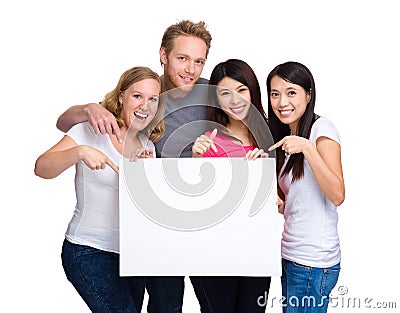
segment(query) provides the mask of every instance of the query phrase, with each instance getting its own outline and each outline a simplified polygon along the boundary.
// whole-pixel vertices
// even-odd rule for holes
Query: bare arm
[[[96,103],[90,103],[83,105],[77,105],[73,106],[68,109],[58,118],[56,126],[60,131],[66,132],[73,126],[76,124],[87,121],[91,124],[96,134],[112,134],[116,135],[118,141],[122,144],[122,139],[119,127],[113,114],[106,109],[102,106]]]
[[[326,137],[321,137],[317,139],[316,148],[312,145],[303,152],[311,168],[320,188],[329,199],[337,206],[343,203],[345,196],[345,191],[341,160],[341,149],[340,144],[333,140]]]
[[[61,115],[59,117],[56,124],[56,127],[63,132],[66,132],[75,125],[82,122],[88,121],[88,115],[85,109],[87,105],[76,105],[69,108]]]
[[[317,182],[322,192],[338,207],[344,200],[345,196],[345,191],[341,160],[341,151],[340,144],[330,138],[324,137],[318,137],[315,147],[311,141],[302,137],[294,136],[288,136],[269,148],[270,151],[281,146],[284,151],[289,154],[303,153],[311,168]]]
[[[114,171],[118,173],[118,169],[107,156],[100,151],[85,145],[77,145],[74,140],[68,136],[64,136],[59,142],[43,154],[36,160],[34,172],[38,176],[47,179],[55,178],[67,169],[78,162],[83,160],[90,169],[95,170],[104,169],[106,165],[109,165]]]

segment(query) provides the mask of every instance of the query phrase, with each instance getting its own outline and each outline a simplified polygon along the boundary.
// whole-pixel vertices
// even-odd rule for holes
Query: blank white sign
[[[249,161],[239,158],[183,158],[179,159],[142,159],[136,162],[131,162],[126,159],[120,162],[120,179],[119,183],[120,205],[120,276],[281,276],[280,242],[283,222],[283,218],[277,211],[276,201],[277,197],[276,188],[275,160],[266,158]]]

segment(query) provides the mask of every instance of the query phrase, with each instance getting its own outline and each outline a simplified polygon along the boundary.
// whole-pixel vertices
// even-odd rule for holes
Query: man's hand
[[[77,105],[73,106],[68,109],[58,118],[57,122],[56,127],[63,132],[67,132],[76,124],[88,121],[93,128],[96,134],[111,134],[115,135],[119,143],[122,143],[122,138],[119,127],[113,114],[106,109],[102,106],[96,103],[90,103],[83,105]]]
[[[122,143],[122,139],[119,127],[113,114],[106,109],[102,106],[95,103],[88,103],[84,108],[88,118],[88,121],[93,128],[96,134],[112,134],[116,136],[118,142]]]

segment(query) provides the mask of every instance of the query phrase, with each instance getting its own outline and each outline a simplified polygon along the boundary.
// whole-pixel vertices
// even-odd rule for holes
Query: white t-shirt
[[[75,187],[77,201],[74,213],[66,232],[66,239],[71,242],[77,244],[90,246],[98,249],[119,253],[119,190],[118,175],[108,166],[103,170],[91,170],[82,160],[76,164]],[[65,134],[70,137],[79,145],[87,145],[102,151],[117,167],[122,156],[114,147],[110,139],[109,135],[96,135],[90,123],[86,122],[75,125]],[[153,150],[153,154],[155,157],[155,151],[153,143],[148,139],[143,136],[139,136],[143,146]]]
[[[337,225],[338,219],[337,208],[322,192],[317,183],[307,160],[304,160],[304,177],[291,184],[292,176],[292,172],[287,175],[279,178],[279,184],[286,197],[286,204],[284,214],[285,219],[281,247],[282,258],[309,266],[323,268],[332,266],[340,262],[341,256]],[[340,138],[338,132],[330,120],[326,118],[321,117],[315,121],[312,127],[310,135],[310,141],[315,145],[318,138],[322,136],[332,139],[340,144]]]

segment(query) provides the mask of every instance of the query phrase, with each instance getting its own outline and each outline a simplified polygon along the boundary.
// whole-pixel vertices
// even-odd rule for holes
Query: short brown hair
[[[173,48],[174,39],[181,35],[195,37],[201,39],[205,42],[206,46],[206,56],[207,58],[211,43],[212,37],[208,30],[206,29],[206,25],[204,21],[202,21],[195,23],[189,20],[183,20],[179,22],[170,26],[166,29],[162,38],[161,44],[161,48],[165,48],[167,56]]]

